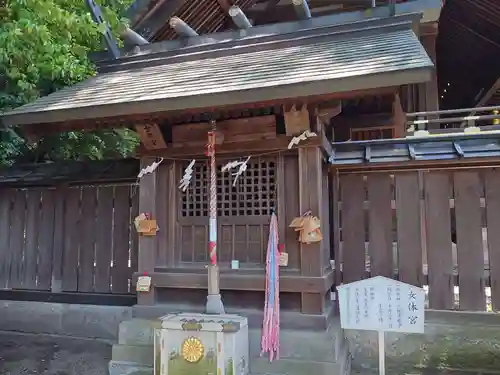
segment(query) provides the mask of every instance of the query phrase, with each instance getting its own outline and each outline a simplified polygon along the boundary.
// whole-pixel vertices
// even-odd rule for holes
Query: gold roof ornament
[[[494,119],[493,120],[493,125],[500,125],[500,118],[496,118]],[[498,110],[493,110],[492,113],[494,115],[499,115],[500,113],[500,111]]]

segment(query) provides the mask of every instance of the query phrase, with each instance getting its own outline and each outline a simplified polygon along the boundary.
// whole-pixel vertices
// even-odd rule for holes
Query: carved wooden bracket
[[[145,124],[141,125],[136,125],[135,128],[139,136],[142,143],[147,150],[153,150],[162,149],[166,148],[166,144],[161,131],[157,124]]]

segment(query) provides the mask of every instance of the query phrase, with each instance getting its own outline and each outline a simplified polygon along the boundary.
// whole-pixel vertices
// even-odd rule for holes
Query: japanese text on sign
[[[424,333],[424,307],[425,295],[423,289],[381,276],[355,282],[338,287],[338,293],[342,328],[349,329],[387,331],[413,333]]]

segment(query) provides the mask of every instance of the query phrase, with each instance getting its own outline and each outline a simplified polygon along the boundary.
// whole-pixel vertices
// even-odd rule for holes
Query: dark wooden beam
[[[232,1],[228,0],[217,0],[218,3],[221,8],[226,14],[228,13],[230,8],[233,4],[232,5]]]
[[[392,113],[376,113],[378,114],[354,115],[340,115],[335,117],[333,125],[337,128],[337,127],[358,128],[366,128],[382,126],[390,126],[392,123]]]
[[[267,116],[258,116],[224,120],[216,120],[217,132],[217,145],[226,144],[257,141],[258,142],[265,140],[275,140],[277,137],[276,115],[269,115]],[[170,147],[178,148],[193,147],[198,147],[205,148],[207,140],[207,133],[211,130],[212,126],[210,122],[198,122],[171,126],[171,143]],[[166,146],[161,148],[167,148]]]
[[[45,302],[53,303],[76,304],[102,305],[109,306],[134,306],[137,302],[137,298],[135,294],[109,294],[66,292],[57,292],[57,293],[46,291],[24,290],[0,290],[0,300],[22,301]]]
[[[279,0],[271,0],[265,3],[258,4],[245,12],[248,17],[254,20],[255,24],[263,24],[289,21],[297,20],[297,15],[291,2],[281,5]],[[308,3],[312,16],[321,16],[334,13],[369,7],[371,4],[371,0],[310,0]]]
[[[343,7],[356,5],[357,6],[371,6],[371,0],[309,0],[308,3],[309,7],[312,8],[333,5],[343,6]],[[283,1],[279,0],[269,0],[265,2],[260,2],[250,9],[253,11],[264,11],[264,9],[270,9],[267,7],[276,7],[280,8],[285,7],[292,4],[292,0],[287,0]],[[381,2],[380,0],[376,1],[380,4]],[[384,2],[387,3],[387,0]]]
[[[293,137],[282,136],[276,139],[245,142],[241,142],[226,144],[224,143],[217,147],[217,154],[232,154],[245,153],[249,154],[254,153],[278,151],[286,151],[289,143]],[[184,147],[180,148],[172,147],[167,147],[166,149],[152,150],[147,150],[143,148],[138,149],[136,153],[141,156],[164,157],[183,157],[188,158],[203,155],[205,151],[204,147],[195,146],[191,147]],[[290,151],[306,147],[320,147],[322,142],[320,137],[314,137],[301,142],[298,146],[294,147]]]
[[[152,8],[133,25],[134,30],[148,39],[151,39],[156,32],[164,26],[175,13],[187,0],[159,0],[156,5]]]
[[[247,10],[246,13],[247,17],[253,20],[254,25],[256,25],[262,23],[261,20],[266,14],[273,13],[275,12],[277,5],[280,1],[281,0],[269,0],[266,5],[264,9],[264,12],[257,14],[252,15],[251,11],[253,11],[251,9]]]
[[[277,6],[271,11],[266,11],[264,10],[260,11],[250,10],[245,12],[248,18],[253,19],[255,25],[260,25],[276,23],[283,22],[296,21],[297,17],[296,13],[292,5],[285,6]],[[328,6],[330,7],[314,8],[310,10],[313,17],[323,16],[329,14],[338,13],[340,9],[334,6]]]
[[[163,270],[157,269],[153,272],[148,273],[152,280],[152,284],[155,288],[202,289],[207,289],[208,285],[207,273],[206,269],[187,268],[185,269],[167,269]],[[285,292],[325,293],[333,286],[334,270],[330,270],[325,275],[316,277],[305,277],[298,274],[289,274],[282,272],[280,276],[280,291]],[[264,271],[258,272],[251,272],[241,269],[235,272],[231,270],[220,270],[220,288],[224,290],[265,291],[265,276]],[[134,273],[133,280],[135,286],[138,277],[144,275],[141,273]]]
[[[359,11],[360,17],[365,18],[369,15],[371,4],[371,0],[310,0],[308,3],[313,17],[323,16],[336,13],[341,13]],[[256,24],[265,24],[274,23],[297,20],[296,15],[290,0],[289,2],[275,6],[272,12],[267,11],[264,4],[258,4],[246,12],[248,17],[257,21]],[[422,4],[417,1],[413,1],[406,4],[400,5],[396,4],[395,8],[396,14],[416,12],[422,12]],[[434,9],[425,9],[424,14],[424,20],[436,20],[436,13]],[[377,0],[377,10],[374,12],[380,12],[381,6],[387,7],[389,0]],[[406,2],[401,0],[397,0],[396,3]],[[403,12],[402,8],[406,9]]]
[[[323,131],[321,136],[321,140],[322,144],[321,147],[326,157],[326,160],[329,161],[329,159],[334,157],[334,153],[332,145],[330,139],[329,141]]]
[[[498,91],[500,90],[500,78],[498,78],[498,79],[486,93],[481,98],[478,102],[477,101],[476,107],[481,107],[485,105],[489,104],[490,99],[495,96],[498,95]],[[496,104],[491,104],[494,105]]]

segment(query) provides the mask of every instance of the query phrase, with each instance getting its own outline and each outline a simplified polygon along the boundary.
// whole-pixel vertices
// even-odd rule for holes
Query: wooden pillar
[[[150,213],[154,219],[157,213],[156,206],[156,196],[157,174],[156,171],[145,175],[140,179],[139,192],[139,213]],[[157,243],[157,236],[139,236],[138,253],[138,270],[139,274],[150,273],[154,271],[156,261]],[[156,291],[153,284],[149,293],[142,292],[138,293],[138,303],[144,305],[153,305],[156,301]],[[156,159],[148,157],[141,158],[141,168],[151,165]]]
[[[322,178],[322,168],[323,158],[321,150],[315,146],[310,148],[302,148],[298,150],[299,158],[299,206],[301,214],[308,211],[322,219],[322,206],[321,202],[323,193]],[[301,276],[314,276],[318,277],[322,276],[324,267],[323,262],[323,256],[322,252],[324,247],[322,242],[310,244],[300,244]],[[301,309],[302,313],[313,314],[320,314],[324,311],[325,301],[325,296],[321,293],[301,293]],[[328,230],[322,221],[322,232]]]
[[[176,232],[177,226],[177,213],[179,201],[177,194],[178,188],[178,180],[176,176],[177,162],[173,161],[168,164],[168,185],[166,188],[168,192],[161,192],[161,194],[165,194],[168,206],[167,211],[168,224],[166,240],[167,240],[166,246],[167,256],[167,264],[169,267],[176,266],[180,261],[180,253],[178,249],[176,254],[177,244]]]
[[[436,50],[436,34],[422,36],[422,42],[429,56],[433,62],[436,68],[432,74],[432,80],[426,83],[425,84],[426,110],[431,111],[439,110],[439,100],[438,87],[437,74],[436,69],[437,69]]]
[[[419,111],[435,111],[439,110],[439,99],[437,75],[436,43],[437,33],[437,24],[432,24],[423,29],[424,33],[421,37],[421,42],[430,58],[436,67],[432,74],[432,77],[430,81],[420,85],[419,90],[419,96],[423,99],[420,105],[424,107],[419,109]],[[430,129],[439,127],[439,124],[429,124]]]
[[[407,85],[402,87],[400,94],[401,94],[401,104],[404,111],[408,113],[416,112],[433,111],[439,110],[439,99],[437,73],[436,45],[437,29],[437,24],[424,24],[421,28],[420,40],[424,48],[436,67],[431,75],[431,80],[424,83]],[[429,128],[437,128],[440,124],[429,124]]]
[[[406,133],[406,117],[404,112],[402,106],[399,94],[397,92],[394,97],[393,104],[392,113],[392,117],[394,129],[394,138],[401,138],[405,137]]]
[[[177,263],[175,251],[175,233],[177,218],[177,181],[175,175],[176,165],[174,161],[165,160],[158,168],[156,172],[156,198],[155,202],[157,223],[160,229],[156,236],[157,240],[157,253],[155,266],[160,267],[175,267]]]
[[[418,84],[411,84],[409,85],[405,85],[401,87],[400,93],[401,104],[404,112],[409,113],[415,112],[419,111],[418,100]]]

